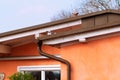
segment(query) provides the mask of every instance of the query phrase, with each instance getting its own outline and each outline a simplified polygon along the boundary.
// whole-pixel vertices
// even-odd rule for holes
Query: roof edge
[[[74,17],[64,19],[51,22],[41,24],[32,26],[29,27],[16,30],[6,32],[2,33],[0,33],[0,37],[2,37],[16,34],[24,32],[26,32],[34,30],[43,28],[51,26],[58,25],[64,23],[66,23],[78,20],[85,18],[94,16],[102,14],[107,13],[119,14],[120,16],[120,11],[116,10],[105,10],[101,11],[90,13],[87,14]]]
[[[54,39],[60,37],[71,35],[76,34],[87,32],[98,30],[102,29],[111,28],[115,27],[120,26],[120,23],[116,22],[117,23],[112,23],[100,26],[96,27],[86,28],[81,28],[77,30],[75,30],[64,32],[57,34],[56,34],[49,36],[50,35],[43,37],[41,37],[38,39],[43,40]]]

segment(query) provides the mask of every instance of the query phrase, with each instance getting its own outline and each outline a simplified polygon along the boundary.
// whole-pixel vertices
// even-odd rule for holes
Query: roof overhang
[[[16,47],[22,45],[33,42],[36,42],[36,37],[40,37],[47,33],[49,31],[55,31],[65,29],[71,29],[71,27],[78,25],[82,24],[81,23],[81,20],[73,20],[75,21],[70,22],[72,21],[68,22],[69,21],[60,24],[52,25],[48,25],[44,27],[41,27],[37,29],[27,30],[28,31],[23,31],[19,30],[21,31],[20,33],[17,29],[17,32],[16,30],[12,32],[8,32],[0,34],[0,53],[4,54],[3,53],[7,54],[12,52],[10,52],[10,51],[12,47]],[[45,23],[44,25],[46,25]]]
[[[54,45],[66,43],[75,41],[82,42],[87,42],[88,40],[86,39],[92,39],[93,41],[93,37],[94,38],[98,39],[95,37],[99,37],[100,40],[100,36],[109,35],[113,36],[112,35],[112,34],[117,33],[118,36],[118,32],[120,36],[120,26],[116,26],[116,27],[109,28],[107,29],[103,29],[95,31],[91,31],[82,33],[73,34],[60,37],[55,36],[57,37],[56,38],[54,37],[55,38],[43,39],[43,43],[47,45]],[[102,36],[101,38],[103,38]],[[42,40],[41,38],[40,40]]]
[[[77,20],[77,21],[70,22],[58,24],[58,25],[51,26],[45,27],[38,29],[30,31],[23,32],[21,33],[17,33],[10,35],[3,35],[3,37],[1,33],[0,43],[1,42],[2,42],[15,39],[26,37],[31,36],[36,36],[34,35],[44,33],[48,31],[52,31],[60,29],[69,27],[77,25],[80,25],[81,24],[81,20]],[[15,30],[15,32],[16,32],[16,31]]]
[[[43,43],[47,45],[56,45],[63,44],[71,42],[74,43],[73,41],[84,42],[88,41],[89,40],[98,39],[98,37],[101,38],[101,36],[107,36],[112,34],[116,34],[118,35],[120,31],[120,12],[112,10],[109,10],[105,11],[97,12],[80,16],[70,18],[57,21],[47,23],[30,27],[13,31],[8,32],[0,34],[0,45],[2,45],[2,49],[3,48],[7,50],[3,52],[5,53],[9,53],[10,48],[13,47],[19,46],[28,43],[37,41],[36,40],[36,38],[39,38],[39,40],[43,40]],[[49,32],[54,32],[53,34],[49,35],[46,34]],[[2,51],[1,53],[3,53]]]

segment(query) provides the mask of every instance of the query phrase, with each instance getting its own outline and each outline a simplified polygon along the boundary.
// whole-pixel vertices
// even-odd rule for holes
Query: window
[[[48,65],[46,66],[20,66],[18,67],[18,71],[23,72],[23,73],[27,72],[31,73],[31,76],[32,74],[35,79],[36,80],[60,80],[60,66],[58,65]]]

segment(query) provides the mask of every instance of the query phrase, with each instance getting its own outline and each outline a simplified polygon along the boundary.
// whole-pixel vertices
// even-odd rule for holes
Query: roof
[[[44,37],[40,37],[39,39],[42,40],[52,39],[64,36],[75,34],[88,32],[97,30],[104,29],[112,27],[112,28],[118,26],[120,26],[120,12],[118,11],[112,10],[109,10],[105,11],[101,11],[97,12],[84,15],[76,17],[79,18],[83,21],[82,22],[81,28],[74,30],[64,32],[58,33],[60,34],[56,34],[49,36],[49,35]],[[119,16],[114,16],[109,14],[114,14]],[[99,22],[99,23],[96,22],[100,21]],[[105,23],[105,24],[102,23],[106,22]],[[90,26],[91,25],[93,26]]]
[[[35,42],[36,40],[35,36],[36,37],[40,39],[38,40],[43,40],[43,43],[47,45],[53,45],[66,43],[76,41],[83,42],[89,39],[93,40],[94,37],[94,40],[101,37],[102,36],[114,34],[114,33],[118,35],[118,34],[120,31],[120,12],[115,10],[104,10],[106,11],[101,11],[87,14],[79,16],[69,18],[61,20],[50,22],[43,24],[33,26],[16,30],[3,33],[0,34],[0,44],[4,45],[8,45],[14,47],[26,44],[31,42]],[[45,34],[48,33],[45,31],[51,31],[56,33],[50,35]]]
[[[61,32],[63,33],[56,34],[49,36],[50,35],[43,37],[38,38],[41,40],[43,40],[52,39],[60,37],[69,35],[74,34],[76,34],[86,32],[92,31],[96,30],[109,28],[114,26],[117,27],[115,26],[120,26],[120,23],[113,23],[115,24],[110,24],[106,25],[93,28],[94,27],[90,28],[83,28],[76,30],[65,32]]]
[[[115,10],[104,10],[106,11],[101,11],[87,14],[79,16],[69,18],[56,21],[50,22],[43,24],[33,26],[16,30],[3,33],[0,34],[0,53],[11,53],[10,51],[12,47],[16,47],[22,45],[27,44],[32,42],[36,42],[36,39],[42,40],[43,42],[43,44],[48,45],[59,47],[76,43],[99,39],[113,36],[117,36],[120,35],[120,12]],[[50,33],[49,35],[47,34]]]
[[[118,14],[119,16],[120,12],[120,11],[112,10],[103,10],[105,11],[101,11],[87,14],[78,16],[65,19],[55,21],[42,24],[29,27],[20,29],[7,32],[3,33],[0,33],[0,37],[8,36],[11,35],[25,32],[39,29],[51,26],[58,25],[58,24],[70,22],[82,19],[94,16],[108,13]],[[84,30],[83,29],[83,31],[84,31]]]

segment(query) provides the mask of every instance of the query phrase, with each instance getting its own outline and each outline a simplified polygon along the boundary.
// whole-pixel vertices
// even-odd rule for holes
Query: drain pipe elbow
[[[38,44],[37,42],[38,46],[38,50],[40,55],[47,57],[54,60],[58,61],[67,65],[67,80],[71,80],[71,68],[70,63],[66,60],[62,58],[54,56],[54,55],[49,54],[42,51],[42,40],[38,40]]]

